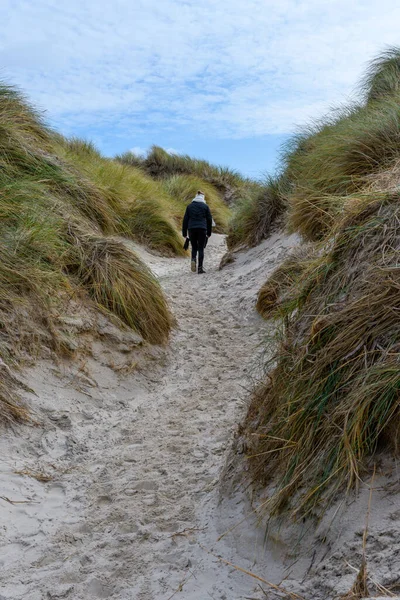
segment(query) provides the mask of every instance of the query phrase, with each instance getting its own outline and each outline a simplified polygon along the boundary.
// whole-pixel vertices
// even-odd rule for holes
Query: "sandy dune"
[[[273,327],[261,319],[254,310],[255,296],[265,278],[297,240],[278,233],[256,248],[239,254],[235,262],[218,272],[218,265],[226,247],[223,236],[214,236],[207,251],[206,276],[190,273],[187,259],[162,259],[137,248],[161,281],[178,322],[168,348],[139,350],[130,354],[126,343],[119,342],[112,353],[101,341],[93,341],[93,355],[82,361],[59,363],[43,362],[25,373],[25,381],[36,394],[26,394],[39,423],[6,432],[0,439],[2,466],[0,474],[0,600],[20,600],[113,598],[123,600],[208,600],[233,600],[277,598],[268,586],[219,560],[217,556],[296,592],[308,600],[328,600],[350,589],[360,562],[363,531],[369,496],[368,486],[362,488],[357,498],[331,507],[322,521],[283,525],[273,531],[265,548],[264,529],[257,526],[247,492],[225,493],[231,472],[221,485],[221,476],[237,426],[246,411],[246,400],[263,361],[263,349]],[[398,482],[391,463],[376,476],[367,551],[372,575],[397,589],[400,569],[400,534]]]
[[[223,236],[214,236],[207,251],[207,275],[200,276],[190,273],[187,259],[162,259],[141,251],[166,290],[178,323],[169,347],[161,352],[143,368],[125,376],[106,366],[99,357],[87,359],[84,374],[78,365],[43,363],[25,373],[25,380],[37,395],[29,398],[42,425],[7,432],[0,441],[3,464],[0,475],[1,593],[7,599],[75,598],[167,599],[183,585],[182,598],[241,598],[257,586],[253,580],[221,564],[204,550],[213,548],[219,530],[226,525],[217,518],[218,478],[232,434],[244,411],[244,402],[257,361],[258,346],[268,328],[252,308],[257,290],[282,253],[296,241],[278,234],[267,244],[240,256],[236,263],[219,272],[217,267],[226,247]],[[250,568],[254,549],[244,544],[242,553],[227,546],[225,556]],[[45,483],[32,476],[38,473],[52,477]]]

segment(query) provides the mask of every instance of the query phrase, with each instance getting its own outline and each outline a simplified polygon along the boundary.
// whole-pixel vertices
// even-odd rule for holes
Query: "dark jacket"
[[[207,231],[207,236],[210,237],[212,232],[212,217],[210,209],[206,203],[197,201],[193,201],[187,206],[182,225],[182,233],[183,237],[187,237],[188,230],[193,229],[203,229]]]

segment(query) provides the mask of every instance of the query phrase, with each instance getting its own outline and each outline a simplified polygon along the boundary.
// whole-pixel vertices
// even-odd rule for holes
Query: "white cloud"
[[[135,146],[135,147],[130,148],[130,152],[131,152],[136,155],[142,157],[146,156],[148,153],[149,149],[146,149],[139,146]],[[181,154],[181,152],[180,151],[174,148],[170,147],[166,148],[163,149],[170,154],[176,154],[174,155]]]
[[[0,70],[2,77],[20,85],[34,102],[47,111],[51,121],[72,129],[86,127],[135,133],[141,127],[153,127],[160,131],[183,126],[190,132],[200,132],[226,138],[237,138],[292,131],[295,124],[321,115],[331,105],[345,100],[352,92],[368,60],[387,45],[399,43],[400,4],[392,0],[332,0],[328,3],[317,0],[202,0],[132,0],[73,0],[62,4],[54,0],[3,0],[0,24]]]
[[[130,152],[137,156],[144,157],[147,153],[146,149],[143,148],[138,146],[136,146],[132,148],[131,147]]]
[[[178,150],[174,148],[170,147],[166,148],[165,149],[167,153],[174,155],[178,155],[182,153]]]

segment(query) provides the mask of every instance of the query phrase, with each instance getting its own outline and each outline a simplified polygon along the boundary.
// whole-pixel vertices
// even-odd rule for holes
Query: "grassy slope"
[[[142,261],[120,241],[110,238],[107,234],[130,233],[131,208],[125,197],[118,193],[112,194],[107,186],[100,184],[98,173],[91,178],[88,168],[79,168],[78,161],[70,162],[67,156],[60,157],[60,140],[54,142],[54,134],[47,129],[40,117],[17,91],[2,84],[0,90],[0,321],[0,357],[7,363],[17,363],[21,358],[34,355],[44,343],[59,352],[62,348],[54,327],[54,319],[59,305],[66,296],[89,297],[102,307],[113,313],[151,342],[162,343],[167,339],[171,324],[171,317],[160,287]],[[0,388],[0,414],[4,420],[26,414],[18,406],[17,397],[10,399],[10,388],[4,378]]]
[[[112,225],[120,232],[156,250],[169,254],[183,254],[181,238],[173,218],[175,202],[165,190],[162,185],[144,174],[140,169],[130,167],[113,160],[102,157],[92,144],[77,139],[67,140],[58,136],[57,153],[67,161],[71,163],[100,190],[112,214]]]
[[[225,203],[229,205],[235,202],[242,194],[243,189],[250,183],[237,172],[228,168],[214,165],[204,160],[193,158],[187,155],[170,154],[162,148],[154,145],[148,154],[144,159],[129,152],[116,158],[124,164],[142,168],[147,174],[156,179],[166,179],[175,175],[190,175],[196,177],[213,186],[219,191]]]
[[[364,189],[368,176],[382,169],[388,169],[399,156],[400,114],[399,104],[400,92],[400,73],[399,48],[391,48],[372,62],[361,84],[363,101],[334,111],[328,116],[306,128],[291,139],[283,150],[281,172],[278,178],[270,178],[263,186],[263,190],[255,189],[244,195],[234,213],[229,232],[228,244],[231,249],[241,245],[253,246],[269,236],[276,224],[281,225],[280,217],[289,209],[288,221],[290,230],[300,232],[305,239],[314,241],[323,238],[334,226],[343,209],[345,196],[359,192]]]
[[[382,101],[341,111],[297,138],[287,149],[285,158],[286,174],[293,183],[292,190],[288,197],[290,208],[289,222],[292,229],[299,231],[306,239],[313,240],[320,239],[330,232],[343,211],[346,195],[360,193],[364,189],[368,176],[381,170],[389,168],[399,155],[400,113],[398,98],[389,96]]]
[[[282,319],[272,369],[253,397],[246,421],[249,460],[252,476],[265,485],[273,482],[274,490],[267,506],[273,512],[289,510],[293,516],[318,510],[340,489],[356,485],[367,466],[367,459],[382,447],[397,452],[400,438],[400,303],[399,255],[400,245],[400,204],[398,166],[400,157],[399,130],[400,121],[399,96],[400,51],[395,49],[374,62],[364,85],[365,103],[329,116],[326,120],[297,136],[287,148],[284,157],[284,175],[288,180],[289,225],[313,242],[290,257],[275,271],[260,291],[257,308],[264,316]]]

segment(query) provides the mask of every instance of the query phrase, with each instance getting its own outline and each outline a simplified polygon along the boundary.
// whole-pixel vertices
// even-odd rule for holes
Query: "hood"
[[[200,194],[198,194],[193,198],[193,202],[201,202],[206,203],[204,195]]]

